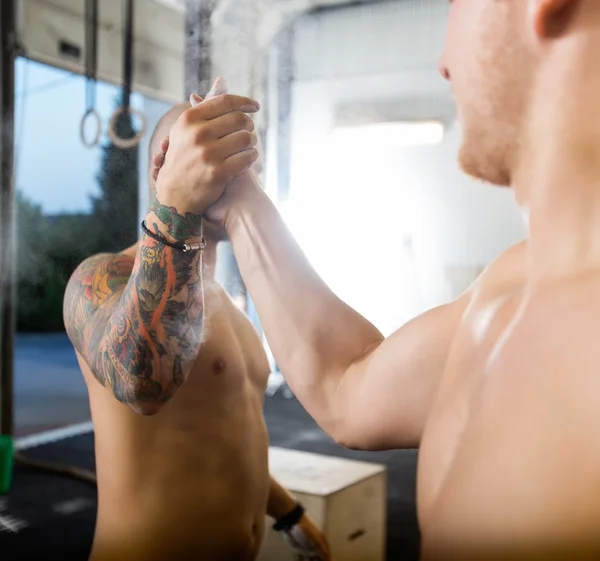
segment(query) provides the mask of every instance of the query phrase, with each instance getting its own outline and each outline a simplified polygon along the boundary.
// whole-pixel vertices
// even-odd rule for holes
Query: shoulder
[[[528,247],[528,242],[524,241],[510,247],[500,254],[497,258],[493,260],[485,270],[482,276],[523,276],[526,262]]]
[[[99,254],[86,259],[76,268],[68,282],[65,294],[65,299],[73,296],[82,295],[91,296],[93,292],[96,296],[108,295],[113,287],[127,282],[132,272],[135,259],[132,255],[124,252],[113,254]],[[80,294],[83,289],[85,294]]]
[[[477,280],[473,287],[474,292],[480,293],[482,291],[486,293],[499,291],[504,292],[507,288],[518,286],[525,283],[527,253],[528,249],[528,242],[524,241],[509,248],[502,253],[486,267]]]
[[[76,284],[80,282],[87,284],[91,281],[90,277],[98,274],[116,278],[129,277],[132,272],[138,245],[136,244],[119,253],[104,253],[95,255],[90,257],[85,260],[76,268],[69,281],[69,285]]]
[[[83,261],[75,270],[68,281],[63,302],[63,312],[64,322],[67,333],[78,350],[80,346],[79,342],[86,327],[99,310],[104,307],[122,293],[130,278],[134,264],[134,256],[127,250],[127,252],[98,254]]]

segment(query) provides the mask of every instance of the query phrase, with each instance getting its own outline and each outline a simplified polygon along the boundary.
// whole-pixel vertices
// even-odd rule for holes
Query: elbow
[[[350,431],[338,429],[336,432],[331,435],[335,442],[344,448],[355,451],[364,450],[368,449],[361,440],[357,434],[354,434]]]
[[[152,416],[157,414],[169,401],[158,384],[154,391],[149,392],[147,387],[142,384],[134,384],[133,387],[122,388],[111,387],[110,390],[116,400],[127,406],[136,413],[142,416]]]
[[[157,414],[163,407],[164,403],[160,403],[156,401],[150,402],[146,401],[134,400],[126,403],[132,411],[142,416],[149,417]]]
[[[335,435],[334,438],[337,444],[349,450],[356,451],[379,451],[389,449],[380,446],[380,445],[367,438],[356,430],[354,433],[350,432],[343,432]]]
[[[329,433],[336,443],[349,450],[358,451],[377,451],[382,449],[374,436],[367,426],[355,417],[346,417],[339,417],[333,424]]]
[[[375,452],[386,451],[396,449],[413,449],[418,447],[413,440],[404,435],[401,441],[397,435],[391,436],[388,431],[383,431],[372,426],[351,423],[355,426],[347,426],[338,428],[337,432],[331,435],[339,445],[349,450]]]
[[[327,422],[321,423],[321,426],[326,433],[339,445],[350,450],[362,450],[359,434],[347,419],[343,417],[338,417],[334,419],[330,417]]]

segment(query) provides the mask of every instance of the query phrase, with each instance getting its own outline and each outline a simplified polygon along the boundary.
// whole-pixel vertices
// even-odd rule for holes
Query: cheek
[[[468,74],[474,62],[477,53],[481,46],[481,11],[485,2],[481,0],[455,0],[450,9],[446,36],[445,57],[451,76]]]
[[[459,31],[460,25],[460,1],[455,1],[451,7],[449,13],[446,32],[445,51],[445,55],[447,59],[447,63],[450,64],[455,57],[455,53],[457,49],[457,43],[460,39],[460,35]]]

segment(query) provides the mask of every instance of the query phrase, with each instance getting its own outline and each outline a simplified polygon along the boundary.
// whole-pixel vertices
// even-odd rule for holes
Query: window
[[[85,147],[80,138],[80,121],[85,112],[85,79],[81,76],[20,58],[16,65],[15,166],[17,198],[17,332],[15,354],[15,422],[17,435],[89,420],[87,392],[71,345],[64,331],[62,317],[62,299],[67,280],[75,267],[88,256],[103,251],[119,251],[135,243],[138,235],[138,195],[145,199],[147,158],[145,145],[133,150],[121,151],[112,144],[105,133],[109,119],[120,100],[120,88],[106,83],[97,83],[97,110],[101,118],[103,131],[99,144],[92,148]],[[171,105],[133,93],[131,100],[132,107],[148,116],[147,130],[151,131],[159,117]],[[120,134],[126,136],[129,128],[139,126],[126,116],[118,124]],[[93,136],[94,130],[87,130],[88,136]]]

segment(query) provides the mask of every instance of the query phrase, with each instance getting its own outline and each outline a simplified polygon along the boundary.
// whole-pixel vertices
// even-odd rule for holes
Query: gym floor
[[[94,528],[96,503],[95,487],[85,483],[16,466],[13,488],[9,495],[0,499],[0,549],[3,561],[33,558],[64,560],[87,560]],[[278,393],[265,399],[265,415],[269,431],[271,445],[281,447],[385,464],[388,469],[387,559],[395,561],[417,561],[419,556],[419,535],[415,507],[415,491],[417,454],[416,450],[371,453],[345,450],[324,434],[295,399],[287,399]],[[60,336],[18,338],[16,357],[16,418],[29,421],[21,424],[20,433],[29,433],[38,428],[90,419],[79,398],[86,393],[79,373],[73,367],[73,355]],[[36,459],[94,469],[93,433],[89,432],[28,449],[26,455]],[[37,411],[40,406],[47,413],[43,418]],[[44,357],[45,367],[42,371],[39,363]],[[33,419],[27,412],[35,412]]]

